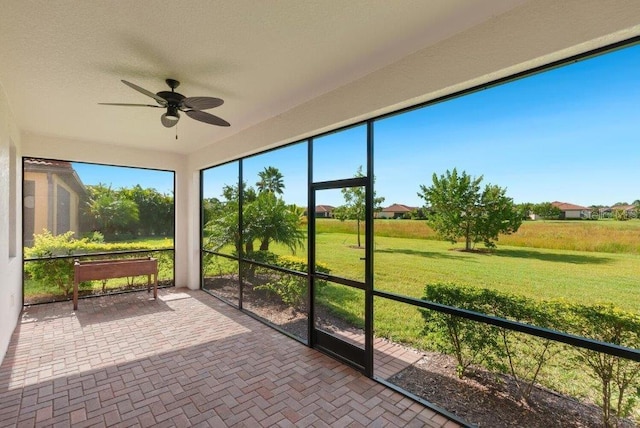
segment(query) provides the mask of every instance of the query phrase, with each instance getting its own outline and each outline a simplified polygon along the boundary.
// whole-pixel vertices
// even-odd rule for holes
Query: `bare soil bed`
[[[601,410],[594,403],[585,403],[542,387],[535,387],[528,400],[518,399],[517,383],[509,376],[498,374],[481,369],[472,370],[463,380],[457,377],[455,360],[449,356],[437,353],[416,351],[422,353],[423,357],[418,362],[395,374],[388,381],[456,415],[467,423],[479,427],[510,427],[545,428],[564,427],[571,428],[602,427]],[[301,339],[307,340],[307,314],[305,310],[296,310],[284,304],[276,297],[266,292],[252,289],[251,283],[244,285],[243,308]],[[217,296],[237,305],[238,299],[238,281],[235,275],[205,279],[205,288]],[[332,331],[353,330],[352,326],[322,308],[318,308],[318,320],[324,329]],[[639,427],[634,422],[626,419],[618,423],[619,428]]]

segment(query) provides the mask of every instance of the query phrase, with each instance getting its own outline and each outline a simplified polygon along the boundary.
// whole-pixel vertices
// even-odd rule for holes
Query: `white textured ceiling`
[[[182,153],[190,153],[265,121],[396,61],[416,51],[439,42],[518,6],[524,0],[268,0],[213,1],[209,0],[151,0],[30,1],[8,0],[2,2],[0,13],[0,79],[19,128],[30,134]],[[98,102],[153,103],[151,99],[122,84],[119,79],[125,79],[154,92],[168,89],[163,82],[167,77],[182,81],[179,91],[187,96],[203,95],[224,98],[225,105],[210,111],[232,123],[231,128],[221,128],[197,122],[183,115],[177,128],[180,139],[175,141],[175,128],[167,129],[160,124],[160,109],[100,106]]]
[[[18,128],[33,141],[81,141],[83,150],[91,150],[91,142],[142,149],[183,154],[196,166],[260,150],[295,138],[379,114],[640,34],[640,0],[304,0],[3,0],[0,9],[0,86],[5,92]],[[182,81],[178,91],[187,96],[213,96],[223,98],[226,104],[211,111],[232,123],[228,129],[197,122],[184,115],[177,127],[179,141],[175,140],[175,128],[165,129],[160,122],[161,109],[103,106],[98,102],[150,103],[154,101],[119,82],[123,78],[154,92],[166,90],[166,77]]]

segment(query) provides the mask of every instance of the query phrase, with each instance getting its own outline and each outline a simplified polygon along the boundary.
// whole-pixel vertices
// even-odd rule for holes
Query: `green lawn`
[[[560,299],[588,304],[606,302],[636,313],[640,307],[640,288],[637,284],[637,279],[640,256],[633,254],[618,254],[501,246],[491,253],[470,253],[454,250],[455,246],[445,242],[429,240],[380,237],[375,240],[374,285],[376,289],[419,298],[424,295],[424,286],[430,283],[444,282],[488,288],[541,300]],[[380,298],[375,298],[376,334],[412,343],[418,342],[423,322],[416,308]],[[335,274],[355,279],[363,277],[364,262],[359,259],[365,251],[351,247],[356,236],[343,233],[321,233],[317,238],[319,261],[328,265]],[[338,298],[324,295],[324,303],[334,301],[332,308],[352,320],[363,319],[357,303],[340,304]],[[355,290],[351,295],[353,300],[362,301],[362,295]],[[339,298],[343,299],[350,294],[341,289]]]

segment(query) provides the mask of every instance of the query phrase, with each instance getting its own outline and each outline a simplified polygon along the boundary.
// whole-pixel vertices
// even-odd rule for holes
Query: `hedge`
[[[423,299],[434,302],[577,335],[634,349],[640,348],[640,315],[624,311],[609,304],[582,305],[560,301],[540,301],[483,288],[438,283],[427,285]],[[451,315],[421,308],[425,326],[423,332],[432,342],[436,350],[452,355],[456,358],[458,376],[463,377],[471,366],[478,365],[490,369],[509,373],[518,383],[522,397],[527,399],[543,367],[551,362],[556,355],[568,347],[555,342]],[[640,363],[582,348],[571,347],[567,363],[570,370],[585,371],[600,384],[600,406],[605,427],[614,426],[616,418],[629,416],[640,397]]]

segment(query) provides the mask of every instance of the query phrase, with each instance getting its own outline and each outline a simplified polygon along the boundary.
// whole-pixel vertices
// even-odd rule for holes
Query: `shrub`
[[[640,396],[640,363],[614,356],[581,348],[577,348],[573,358],[579,367],[588,367],[590,376],[600,383],[600,404],[602,411],[603,423],[605,427],[611,427],[615,425],[615,419],[629,416]],[[640,348],[640,316],[620,310],[611,305],[571,305],[571,313],[567,327],[572,333],[598,340],[636,349]]]
[[[30,258],[50,258],[40,261],[32,261],[25,264],[25,270],[32,279],[43,282],[53,284],[61,290],[65,295],[69,294],[73,286],[74,275],[72,259],[58,259],[50,257],[59,256],[70,255],[78,251],[81,242],[73,238],[73,232],[70,231],[64,234],[53,236],[50,231],[44,230],[42,234],[38,234],[34,235],[34,242],[33,246],[25,251],[25,257]]]
[[[565,332],[634,349],[640,348],[640,316],[616,308],[612,305],[582,305],[556,301],[538,301],[495,291],[451,284],[432,284],[425,287],[425,300]],[[521,395],[525,400],[529,395],[543,367],[563,347],[551,341],[430,310],[421,309],[425,324],[424,332],[433,342],[437,350],[454,355],[457,361],[458,376],[462,377],[470,365],[480,364],[490,369],[495,368],[508,372],[517,381]],[[571,347],[569,362],[572,370],[585,372],[599,383],[600,403],[604,425],[612,428],[618,418],[629,416],[640,398],[640,363],[630,360],[578,347]]]
[[[613,218],[616,220],[621,221],[625,221],[629,220],[629,216],[628,216],[626,211],[619,209],[613,211]]]
[[[495,327],[456,316],[422,308],[421,313],[425,323],[423,331],[433,343],[438,351],[455,355],[457,363],[456,371],[460,378],[464,377],[469,367],[473,365],[485,365],[489,367],[495,366],[497,360],[496,355],[498,348],[499,333]],[[487,308],[483,304],[482,291],[474,288],[445,284],[432,284],[425,287],[425,295],[423,299],[450,306],[454,306],[478,312],[485,312]]]
[[[279,296],[283,303],[296,308],[302,308],[306,306],[307,288],[307,279],[304,277],[274,271],[265,269],[264,273],[269,277],[268,283],[253,287],[257,290],[264,290]],[[307,264],[306,260],[292,256],[279,256],[272,253],[260,256],[263,260],[270,260],[270,264],[282,267],[291,270],[301,272],[307,272]],[[330,269],[325,265],[320,263],[316,263],[316,272],[329,273]],[[256,259],[252,255],[251,259]],[[323,281],[318,285],[323,285]]]
[[[42,283],[55,285],[65,295],[69,295],[73,287],[74,279],[73,258],[55,258],[61,256],[69,256],[94,253],[134,250],[149,250],[149,253],[136,254],[136,257],[143,257],[152,254],[153,246],[137,243],[108,243],[96,242],[99,237],[93,234],[91,242],[89,238],[75,239],[71,231],[58,235],[54,235],[46,229],[43,233],[34,235],[34,246],[25,249],[25,258],[32,259],[43,259],[29,261],[24,264],[25,273],[32,279]],[[159,260],[159,266],[164,270],[167,266],[172,266],[171,255],[163,253],[153,254]],[[111,258],[131,257],[131,255],[115,255]]]

